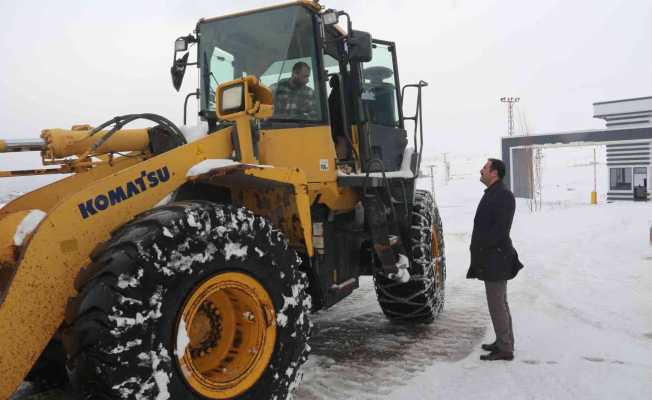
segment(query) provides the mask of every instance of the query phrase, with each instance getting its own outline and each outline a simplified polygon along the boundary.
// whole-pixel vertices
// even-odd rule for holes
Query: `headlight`
[[[241,111],[244,109],[244,98],[243,93],[244,85],[241,83],[236,85],[223,89],[221,93],[220,106],[220,114],[226,114]]]

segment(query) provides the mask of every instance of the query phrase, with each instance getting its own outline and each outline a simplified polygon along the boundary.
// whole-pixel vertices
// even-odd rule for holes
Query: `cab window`
[[[368,118],[371,123],[392,127],[400,127],[397,92],[392,48],[388,45],[379,43],[373,43],[373,57],[371,61],[363,64],[363,76],[364,78],[362,99],[364,103]]]
[[[316,73],[315,60],[311,56],[278,61],[272,64],[260,77],[261,82],[271,88],[274,101],[274,110],[273,119],[303,120],[321,120],[321,105],[319,100]]]

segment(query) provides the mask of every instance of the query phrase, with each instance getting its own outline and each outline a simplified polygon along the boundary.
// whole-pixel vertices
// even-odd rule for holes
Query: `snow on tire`
[[[300,260],[280,231],[274,229],[266,219],[254,215],[247,209],[196,201],[176,203],[146,212],[118,231],[94,259],[94,275],[81,289],[75,318],[67,341],[75,382],[85,396],[95,399],[286,399],[301,378],[299,367],[307,358],[310,327],[308,316],[310,298],[306,293],[307,277],[298,268]]]
[[[442,225],[438,210],[430,192],[423,190],[416,190],[414,205],[411,215],[411,227],[409,243],[410,257],[410,264],[409,271],[411,276],[408,282],[402,283],[391,280],[379,274],[374,274],[374,280],[378,301],[385,315],[390,319],[396,321],[430,323],[436,318],[443,308],[446,270],[445,265],[444,246]]]

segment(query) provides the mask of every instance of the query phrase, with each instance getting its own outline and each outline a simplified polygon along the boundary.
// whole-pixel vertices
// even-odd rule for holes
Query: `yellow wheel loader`
[[[198,68],[198,89],[187,96],[199,99],[198,125],[180,127],[158,114],[121,115],[97,126],[80,125],[67,129],[45,129],[38,140],[0,140],[0,152],[41,151],[44,169],[0,172],[1,177],[47,174],[69,174],[62,179],[12,200],[0,209],[0,399],[8,399],[26,379],[44,386],[71,385],[91,399],[285,399],[298,384],[309,349],[310,312],[332,306],[356,289],[361,275],[372,275],[381,308],[391,321],[430,324],[444,304],[445,259],[441,224],[432,193],[415,188],[423,147],[421,92],[426,82],[400,87],[395,44],[353,29],[349,15],[308,0],[199,21],[193,34],[176,39],[171,74],[174,87],[179,91],[187,66]],[[417,96],[415,115],[403,116],[403,100],[407,92]],[[150,129],[127,129],[129,122],[145,119],[153,122]],[[414,124],[412,147],[408,147],[407,121]]]

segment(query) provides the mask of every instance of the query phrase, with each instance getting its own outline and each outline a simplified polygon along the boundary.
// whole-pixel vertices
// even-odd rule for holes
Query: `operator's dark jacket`
[[[470,247],[471,255],[471,264],[466,278],[475,278],[485,281],[491,281],[508,280],[514,278],[518,272],[523,266],[520,262],[509,235],[515,211],[515,200],[513,194],[507,189],[502,181],[498,180],[486,190],[478,206],[474,220],[474,225]]]

